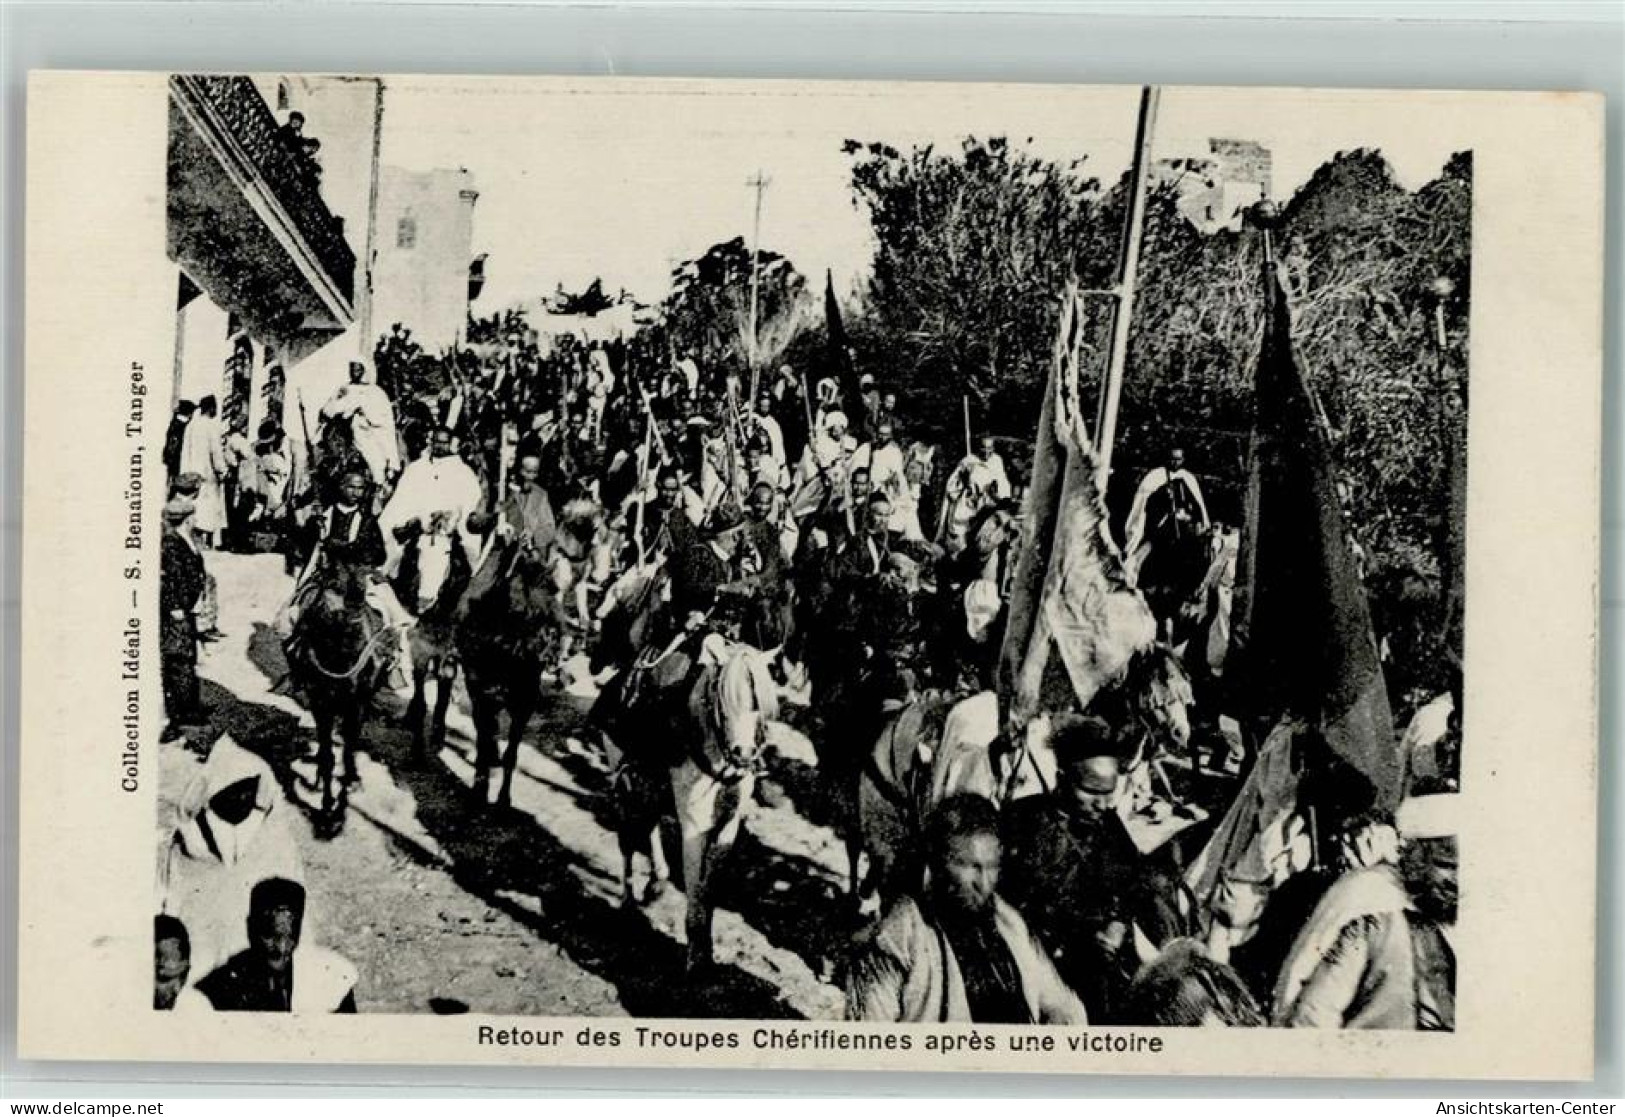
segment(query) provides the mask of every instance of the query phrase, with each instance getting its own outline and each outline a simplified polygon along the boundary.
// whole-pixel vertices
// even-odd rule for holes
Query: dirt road
[[[214,728],[267,758],[293,801],[310,890],[310,935],[356,962],[361,974],[358,1002],[362,1012],[837,1018],[841,1007],[840,991],[826,981],[845,938],[844,852],[829,826],[806,739],[790,729],[775,736],[772,785],[785,791],[754,805],[721,887],[716,972],[692,981],[683,974],[683,896],[674,889],[646,910],[619,908],[619,850],[608,826],[607,773],[598,753],[575,738],[587,702],[560,694],[550,699],[522,746],[511,811],[479,813],[467,798],[473,748],[465,695],[458,686],[447,746],[436,758],[415,758],[410,737],[388,714],[368,725],[360,776],[342,833],[320,841],[311,828],[312,722],[297,701],[272,691],[286,669],[270,621],[291,587],[277,556],[209,555],[207,562],[219,585],[221,641],[204,647],[200,670]],[[172,804],[201,763],[202,736],[162,748],[159,837],[167,836]]]

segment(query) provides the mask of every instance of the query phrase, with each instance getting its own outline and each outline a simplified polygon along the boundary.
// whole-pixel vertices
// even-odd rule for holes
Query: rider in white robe
[[[976,452],[963,459],[946,482],[938,541],[952,554],[958,554],[966,545],[966,534],[977,512],[996,501],[1009,498],[1012,492],[1002,459],[995,451],[993,439],[984,435],[978,442]]]
[[[380,386],[367,382],[366,367],[358,361],[350,364],[350,382],[341,388],[321,407],[320,416],[323,420],[349,419],[356,448],[366,463],[375,485],[382,488],[401,466],[394,409],[388,396]]]
[[[873,490],[887,494],[892,508],[888,529],[912,541],[923,542],[924,538],[918,516],[918,493],[907,474],[907,460],[902,446],[895,441],[895,428],[892,419],[882,417],[876,424],[876,437],[871,446],[869,465]]]
[[[1125,568],[1131,578],[1136,578],[1150,552],[1151,542],[1147,534],[1147,510],[1151,498],[1165,487],[1176,484],[1185,486],[1200,516],[1199,528],[1205,529],[1210,521],[1200,486],[1195,476],[1183,467],[1183,451],[1175,446],[1169,452],[1167,464],[1150,470],[1142,479],[1137,489],[1125,526]]]
[[[379,519],[387,551],[385,573],[392,577],[399,566],[404,544],[396,538],[395,531],[414,522],[427,529],[434,517],[439,514],[460,534],[472,569],[478,567],[481,539],[468,528],[468,517],[477,511],[483,499],[481,484],[473,470],[452,452],[453,438],[449,430],[440,427],[433,435],[429,452],[406,467]]]
[[[788,472],[788,465],[782,429],[778,421],[772,414],[772,397],[764,392],[758,401],[756,413],[752,418],[756,432],[766,437],[768,444],[767,456],[779,466],[781,472]]]

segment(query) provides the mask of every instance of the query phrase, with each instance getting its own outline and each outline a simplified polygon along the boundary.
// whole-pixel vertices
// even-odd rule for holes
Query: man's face
[[[538,483],[541,471],[541,461],[533,455],[526,455],[519,460],[517,468],[517,474],[522,488],[527,489],[535,487]]]
[[[678,481],[674,477],[661,480],[659,487],[659,492],[661,504],[667,507],[673,507],[677,504],[680,488]]]
[[[769,416],[772,409],[771,398],[765,395],[761,395],[757,401],[756,408],[758,415],[765,417]]]
[[[985,437],[977,441],[977,455],[984,461],[990,460],[994,453],[994,441],[990,438]]]
[[[363,366],[352,365],[349,371],[349,377],[352,384],[361,384],[365,379],[365,370]]]
[[[1171,473],[1182,469],[1184,465],[1184,458],[1182,450],[1178,449],[1174,449],[1169,452],[1168,459],[1168,468]]]
[[[292,955],[300,940],[300,919],[294,912],[286,908],[277,908],[265,914],[258,920],[251,936],[252,945],[261,954],[270,970],[275,973],[284,973],[290,965]]]
[[[340,492],[341,501],[347,505],[358,505],[366,494],[366,482],[357,475],[348,475],[342,482]]]
[[[433,435],[431,441],[431,455],[435,458],[444,458],[453,454],[451,433],[444,430],[437,430]]]
[[[851,494],[860,507],[868,499],[871,489],[871,481],[869,473],[863,470],[853,471],[850,481]]]
[[[1092,818],[1103,814],[1111,809],[1115,802],[1120,769],[1117,759],[1108,756],[1087,758],[1068,763],[1061,773],[1063,782],[1075,813],[1081,817]]]
[[[1001,851],[998,837],[992,833],[980,832],[955,837],[950,840],[940,862],[941,878],[936,886],[937,898],[953,909],[965,914],[985,912],[992,904],[997,889]]]
[[[877,441],[882,445],[888,445],[892,443],[894,439],[894,428],[888,423],[884,424],[880,424],[877,429]]]
[[[251,776],[239,780],[216,792],[209,800],[209,808],[216,817],[227,824],[233,826],[241,824],[257,806],[260,777]]]
[[[895,410],[897,403],[897,398],[895,393],[887,392],[882,396],[882,408],[889,411]]]
[[[881,499],[871,499],[868,505],[868,525],[871,532],[882,533],[887,530],[891,513],[891,507],[888,501]]]
[[[157,941],[155,949],[155,968],[154,1009],[167,1010],[172,1008],[189,975],[190,963],[188,954],[178,939],[170,938]]]
[[[752,492],[747,504],[747,511],[753,521],[758,522],[765,522],[771,513],[772,501],[771,493],[763,489],[757,489]]]

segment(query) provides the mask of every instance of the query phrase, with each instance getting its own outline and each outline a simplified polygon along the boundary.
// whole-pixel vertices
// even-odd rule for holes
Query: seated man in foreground
[[[202,979],[196,987],[218,1011],[317,1013],[355,1013],[354,991],[357,977],[353,964],[334,952],[301,940],[306,896],[301,884],[281,878],[269,878],[256,884],[251,891],[248,921],[249,946]]]
[[[1087,1024],[1084,1006],[1064,982],[1019,915],[996,895],[1001,854],[997,812],[991,802],[979,796],[961,793],[942,800],[926,829],[927,881],[922,898],[903,897],[882,920],[873,939],[855,958],[847,986],[847,1019],[916,1023],[921,1022]]]

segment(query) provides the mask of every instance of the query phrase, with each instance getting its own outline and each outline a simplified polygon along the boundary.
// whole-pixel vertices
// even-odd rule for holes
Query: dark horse
[[[917,690],[923,635],[917,592],[895,575],[836,578],[831,599],[842,605],[812,618],[806,655],[820,724],[812,739],[821,778],[835,815],[834,824],[847,848],[851,898],[858,899],[862,842],[858,795],[866,753],[886,723],[888,706]]]
[[[1200,593],[1212,560],[1211,537],[1199,524],[1171,519],[1148,536],[1151,546],[1138,575],[1138,585],[1158,622],[1160,635],[1175,646],[1182,644],[1193,635],[1200,618]]]
[[[330,835],[341,828],[348,788],[358,780],[355,754],[361,743],[363,727],[370,702],[394,662],[395,635],[364,601],[366,572],[352,569],[321,572],[303,607],[288,647],[289,668],[305,696],[315,722],[318,747],[317,776],[321,792],[320,819]],[[334,732],[337,728],[344,748],[344,771],[337,798],[334,791]]]
[[[371,471],[356,444],[350,418],[334,418],[323,420],[313,458],[313,490],[317,500],[325,505],[334,501],[347,471],[359,470],[371,478]]]
[[[509,806],[519,744],[527,725],[540,703],[543,673],[556,667],[564,618],[559,589],[547,564],[537,557],[517,550],[502,559],[508,573],[476,601],[469,602],[456,636],[476,730],[476,756],[473,792],[481,803],[490,803],[490,782],[499,763],[503,773],[496,805]],[[500,717],[505,710],[509,719],[506,749],[499,747]]]
[[[399,601],[418,619],[410,634],[414,692],[406,713],[406,724],[412,729],[415,749],[420,755],[430,748],[437,752],[444,746],[447,714],[460,661],[457,639],[456,612],[472,575],[460,535],[447,522],[444,516],[436,515],[426,530],[420,530],[407,542],[393,585]],[[429,709],[428,686],[431,679],[436,684],[432,716]]]

